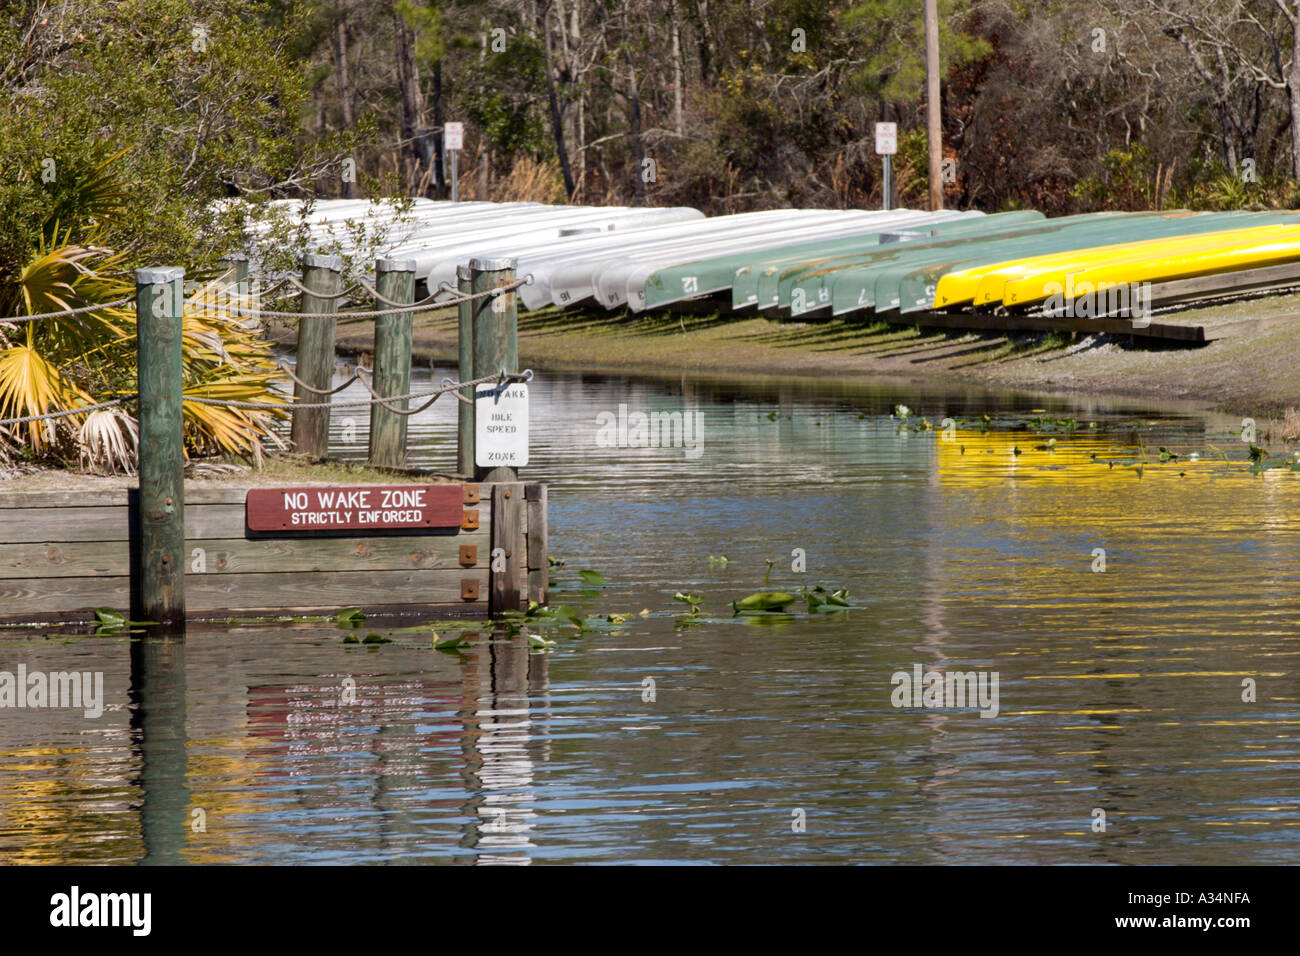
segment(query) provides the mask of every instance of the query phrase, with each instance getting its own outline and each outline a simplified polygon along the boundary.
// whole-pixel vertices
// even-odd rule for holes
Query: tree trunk
[[[354,92],[349,75],[348,50],[348,31],[343,8],[341,4],[336,7],[336,17],[334,31],[334,50],[340,101],[340,108],[343,128],[348,131],[354,127]]]
[[[400,103],[402,151],[408,160],[407,188],[409,192],[422,177],[423,157],[422,146],[418,135],[420,127],[420,104],[418,74],[411,31],[399,12],[395,8],[394,15],[396,30],[396,54]]]
[[[1291,18],[1292,34],[1292,54],[1289,72],[1286,79],[1291,123],[1292,177],[1300,182],[1300,58],[1300,13]]]
[[[553,50],[553,38],[550,26],[550,5],[546,4],[539,11],[544,42],[546,80],[549,109],[556,147],[556,151],[564,182],[567,197],[572,201],[575,191],[575,186],[566,145],[565,133],[556,86]],[[562,19],[564,11],[560,10],[558,14]]]
[[[435,138],[434,169],[435,197],[440,199],[447,198],[447,185],[444,167],[444,159],[443,138],[440,132]],[[436,130],[441,130],[444,124],[442,108],[442,60],[435,62],[433,70],[433,125]]]
[[[342,125],[344,130],[351,130],[354,125],[354,89],[350,80],[348,58],[348,31],[345,17],[346,11],[342,2],[335,5],[334,48]],[[350,176],[342,184],[342,197],[351,199],[356,197],[356,185]]]
[[[671,26],[671,50],[673,73],[673,112],[675,132],[680,136],[684,136],[683,97],[683,78],[679,20],[676,0],[671,0],[669,11]]]
[[[702,82],[707,86],[712,84],[716,78],[715,69],[715,49],[709,27],[709,21],[708,0],[695,0],[695,8],[699,33],[698,54],[700,61]]]
[[[626,66],[628,71],[628,96],[630,111],[630,129],[634,147],[636,167],[635,172],[635,187],[638,204],[644,200],[646,191],[644,175],[645,167],[645,157],[641,131],[640,103],[635,69],[632,59],[630,45],[630,30],[628,20],[628,0],[622,0],[622,27]]]

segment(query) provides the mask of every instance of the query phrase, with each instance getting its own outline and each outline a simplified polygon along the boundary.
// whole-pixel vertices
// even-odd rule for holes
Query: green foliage
[[[866,60],[855,69],[854,80],[860,92],[886,102],[899,103],[912,101],[922,93],[925,76],[925,43],[923,5],[919,0],[872,0],[866,3],[850,6],[840,19],[843,29],[852,40],[856,59]],[[971,0],[938,0],[938,16],[941,71],[945,73],[955,65],[983,56],[991,49],[983,38],[951,29],[971,10]]]

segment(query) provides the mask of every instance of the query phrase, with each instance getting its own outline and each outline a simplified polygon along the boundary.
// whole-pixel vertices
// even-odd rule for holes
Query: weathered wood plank
[[[1217,274],[1151,284],[1150,301],[1154,303],[1167,303],[1195,299],[1208,299],[1300,285],[1300,264],[1288,263],[1282,265]]]
[[[460,567],[460,547],[467,544],[478,546],[475,567],[487,568],[489,532],[485,526],[478,531],[445,536],[287,539],[187,539],[185,551],[186,573],[221,573],[428,569]],[[0,579],[43,576],[63,578],[116,576],[129,574],[129,544],[125,540],[106,542],[37,542],[0,544]]]
[[[491,572],[489,611],[494,616],[506,610],[526,608],[526,593],[523,588],[523,572],[526,564],[525,543],[521,533],[524,507],[524,487],[522,483],[505,482],[492,485],[491,549],[494,555],[504,551],[505,570]]]
[[[16,508],[84,508],[128,505],[128,488],[74,490],[70,491],[5,491],[0,485],[0,511]],[[234,504],[242,506],[251,487],[270,487],[266,486],[217,486],[201,482],[186,482],[185,499],[187,506],[197,504]],[[286,481],[282,487],[316,487],[311,481]],[[422,482],[406,482],[399,473],[389,484],[419,484]],[[330,483],[318,483],[322,488],[339,487],[338,482]],[[0,514],[0,523],[8,520],[7,516]],[[447,482],[430,481],[426,484],[443,484]],[[369,487],[365,483],[347,487]]]
[[[548,603],[548,583],[549,573],[548,550],[548,501],[547,486],[531,482],[525,486],[526,513],[527,525],[526,531],[527,551],[527,600],[544,605]]]
[[[186,575],[188,616],[222,616],[266,611],[301,613],[358,605],[366,608],[401,607],[420,605],[474,606],[480,614],[487,610],[488,571],[479,568],[380,572],[284,573],[225,575]],[[0,580],[0,620],[36,623],[89,617],[96,606],[126,610],[129,603],[129,583],[126,577],[64,579],[35,578]],[[480,599],[471,603],[460,598],[462,579],[478,580]]]
[[[70,509],[24,508],[9,509],[0,515],[0,538],[14,543],[92,541],[123,541],[129,539],[128,510],[124,506],[117,508],[82,508]],[[208,505],[189,503],[186,508],[186,529],[188,539],[232,538],[244,536],[245,531],[244,504]],[[479,510],[480,529],[487,525],[487,509],[482,504],[465,506],[465,510]],[[473,533],[461,530],[457,536]],[[406,532],[393,532],[393,536],[401,536]]]
[[[920,311],[901,313],[894,311],[878,313],[877,317],[895,325],[915,325],[923,327],[1007,333],[1032,332],[1078,332],[1086,334],[1123,334],[1200,344],[1206,341],[1205,328],[1199,325],[1153,322],[1147,327],[1134,326],[1132,320],[1115,318],[1093,318],[1031,314],[1001,314],[974,312],[946,312]]]

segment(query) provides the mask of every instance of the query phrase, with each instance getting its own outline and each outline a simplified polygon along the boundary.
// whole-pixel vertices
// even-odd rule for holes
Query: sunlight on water
[[[1237,436],[1194,415],[1161,415],[1121,401],[1070,400],[915,387],[539,375],[532,386],[530,479],[550,484],[551,553],[561,559],[552,600],[604,624],[579,636],[551,628],[549,653],[470,624],[434,625],[442,638],[471,635],[458,653],[433,651],[431,632],[402,631],[377,649],[343,644],[335,626],[303,623],[193,629],[185,646],[135,648],[120,638],[0,630],[0,670],[103,670],[106,711],[94,721],[68,710],[0,709],[0,852],[6,862],[626,862],[1279,863],[1300,854],[1300,684],[1300,475],[1284,468],[1249,474]],[[998,674],[999,712],[892,705],[893,675],[914,669]],[[598,438],[602,411],[615,418],[629,412],[702,412],[699,448],[612,447]],[[806,586],[847,587],[852,610],[810,614],[801,598],[783,615],[733,617],[729,603],[753,592]],[[448,397],[410,422],[414,463],[453,470],[456,405]],[[368,411],[336,412],[333,450],[343,458],[365,458]],[[1081,430],[1007,430],[1010,420],[1077,418]],[[936,427],[914,432],[889,415],[900,401]],[[672,595],[681,589],[705,598],[698,619]],[[577,573],[597,569],[609,584],[587,588]],[[793,549],[805,551],[807,572],[792,572]],[[417,374],[417,389],[453,371]]]

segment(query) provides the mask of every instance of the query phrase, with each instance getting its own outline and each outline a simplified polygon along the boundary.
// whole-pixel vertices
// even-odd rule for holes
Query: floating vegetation
[[[729,563],[730,559],[725,554],[723,555],[714,556],[712,555],[708,556],[708,563],[712,566],[717,566],[724,567]]]
[[[433,636],[432,644],[434,649],[443,652],[459,654],[459,650],[467,641],[469,637],[469,633],[462,633],[454,637],[442,639],[435,633]]]
[[[525,625],[540,628],[555,628],[574,631],[569,636],[577,636],[594,631],[610,631],[619,628],[627,619],[621,615],[606,615],[604,619],[594,616],[585,618],[566,605],[542,606],[531,600],[527,611],[508,610],[503,613],[506,629],[511,636],[519,634]]]
[[[786,592],[770,591],[755,593],[732,603],[733,612],[737,614],[751,612],[781,611],[797,600],[797,596]]]
[[[593,570],[588,569],[579,571],[579,577],[587,584],[591,586],[604,586],[609,582],[600,574]]]
[[[698,615],[704,599],[701,595],[693,594],[688,594],[678,590],[673,596],[673,600],[690,605],[690,614]]]
[[[847,589],[841,588],[832,591],[819,584],[811,589],[805,587],[800,591],[807,601],[809,612],[838,612],[852,607],[847,598]]]
[[[95,635],[100,636],[124,633],[137,633],[156,622],[142,621],[132,621],[125,615],[110,608],[96,608],[94,612],[95,616]]]
[[[366,616],[360,607],[353,606],[340,609],[337,613],[335,620],[338,627],[357,628],[365,621]]]

